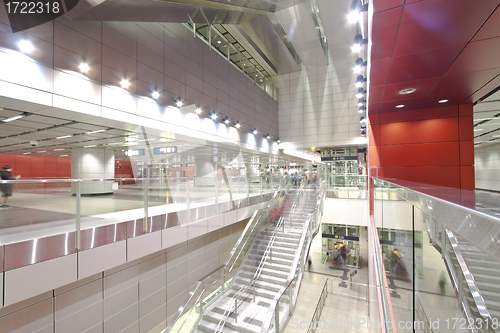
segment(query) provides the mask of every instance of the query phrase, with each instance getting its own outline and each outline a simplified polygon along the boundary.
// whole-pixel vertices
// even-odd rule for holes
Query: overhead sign
[[[145,149],[138,149],[136,150],[129,150],[125,151],[125,156],[131,157],[134,156],[141,156],[145,155]]]
[[[261,164],[251,164],[250,167],[255,168],[260,168],[261,166]]]
[[[358,160],[358,157],[356,156],[340,156],[338,157],[323,157],[322,156],[321,161],[328,161],[345,160]]]
[[[175,146],[170,146],[172,147],[168,147],[154,148],[154,152],[153,152],[155,155],[160,154],[164,154],[177,153],[177,147]]]
[[[188,163],[187,162],[186,167],[195,167],[195,164],[193,163]]]
[[[182,164],[172,164],[171,167],[178,168],[182,167]]]

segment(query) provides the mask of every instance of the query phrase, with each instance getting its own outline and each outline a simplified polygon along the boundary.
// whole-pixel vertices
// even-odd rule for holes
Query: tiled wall
[[[484,147],[479,147],[475,148],[475,173],[476,189],[485,189],[489,190],[500,191],[500,144],[495,144]]]
[[[0,10],[0,79],[3,85],[0,94],[9,98],[20,99],[63,110],[50,110],[51,114],[67,115],[66,109],[85,115],[80,117],[88,122],[91,117],[101,117],[164,129],[153,119],[168,123],[176,123],[166,106],[173,106],[175,99],[181,97],[188,106],[200,105],[205,112],[204,116],[213,111],[246,125],[247,129],[255,127],[265,133],[269,133],[274,137],[278,137],[278,103],[222,57],[197,38],[184,25],[175,23],[93,22],[72,21],[63,17],[18,34],[11,33],[4,6]],[[24,38],[30,40],[34,45],[36,51],[28,57],[18,53],[17,43]],[[78,65],[84,61],[88,63],[90,70],[85,75],[79,72]],[[120,81],[125,78],[131,82],[126,92],[120,88]],[[151,94],[156,88],[161,95],[156,102],[152,100]],[[26,106],[26,111],[45,112]],[[2,101],[4,107],[11,107],[7,101]],[[187,123],[181,123],[185,128],[193,128]]]
[[[71,159],[67,157],[37,156],[22,155],[0,154],[0,166],[9,165],[13,167],[13,175],[19,175],[23,178],[33,178],[37,177],[54,178],[67,178],[71,177]]]
[[[276,76],[276,84],[279,88],[279,124],[280,138],[283,143],[291,142],[299,147],[321,147],[334,145],[345,146],[355,143],[366,143],[366,139],[360,137],[360,128],[356,94],[357,89],[355,86],[356,76],[353,72],[352,67],[356,57],[336,62],[330,65],[309,69],[294,73]],[[349,89],[344,91],[341,85],[348,84]]]
[[[246,224],[246,220],[217,230],[186,242],[110,270],[105,271],[13,305],[0,309],[0,332],[52,332],[60,333],[77,332],[161,332],[166,326],[168,319],[172,317],[183,303],[188,293],[198,280],[224,263]]]

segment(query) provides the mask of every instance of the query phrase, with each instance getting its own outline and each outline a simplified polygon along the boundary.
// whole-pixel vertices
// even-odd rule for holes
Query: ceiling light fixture
[[[214,120],[218,117],[217,116],[216,112],[212,112],[210,116],[211,119]]]
[[[357,58],[355,62],[355,64],[353,68],[354,72],[359,73],[361,72],[363,66],[367,66],[367,62],[365,60],[364,62],[362,58]]]
[[[12,117],[2,120],[2,121],[7,123],[8,122],[9,122],[20,119],[26,116],[26,115],[24,112],[23,114]]]
[[[359,106],[358,113],[362,113],[366,110],[365,106],[361,106],[360,108]]]
[[[219,40],[216,42],[219,44],[221,44],[221,41]]]
[[[47,151],[45,150],[43,151],[37,151],[37,153],[43,153]]]
[[[279,144],[281,143],[281,140],[279,138],[275,141]]]
[[[354,0],[351,4],[350,11],[348,15],[348,19],[350,23],[356,23],[360,17],[360,13],[364,11],[368,11],[368,4],[362,5],[362,4],[361,0]]]
[[[181,98],[178,98],[176,101],[176,105],[177,107],[181,107],[183,106],[183,102],[182,102]]]
[[[352,48],[351,46],[351,50],[354,52],[358,52],[361,51],[362,45],[368,43],[368,40],[363,38],[361,34],[357,34],[354,38]]]
[[[197,115],[201,114],[202,113],[202,109],[198,106],[195,111]]]
[[[130,82],[126,79],[122,79],[120,82],[120,86],[125,89],[129,87],[130,86]]]
[[[86,63],[82,63],[78,66],[79,70],[83,73],[87,73],[88,72],[90,68],[88,64]]]
[[[98,133],[106,131],[106,129],[100,129],[102,130],[97,130],[88,132],[85,134],[91,134]]]
[[[229,118],[228,117],[224,117],[223,120],[224,123],[227,124],[229,123]]]
[[[84,146],[84,148],[95,147],[97,146],[95,145],[87,145],[89,146]]]
[[[33,45],[30,41],[26,40],[23,40],[18,43],[18,46],[22,53],[30,54],[34,49],[34,47]]]
[[[366,118],[363,116],[361,116],[360,121],[361,124],[366,124],[367,122]]]
[[[152,93],[152,98],[154,99],[158,99],[160,95],[160,94],[156,88]]]
[[[363,97],[363,96],[366,92],[367,91],[362,88],[359,88],[357,92],[356,97],[359,98]]]
[[[359,107],[363,106],[366,101],[364,98],[359,98],[358,101],[358,106],[361,106]]]
[[[449,101],[446,99],[444,99],[437,102],[441,103],[445,103]]]
[[[238,122],[236,122],[235,125],[236,128],[240,128],[241,126],[242,125]]]
[[[265,137],[268,141],[270,139],[270,135],[268,134],[267,133]]]
[[[54,149],[54,151],[61,151],[66,149],[62,148],[60,149]]]
[[[364,75],[358,75],[356,81],[356,86],[358,87],[362,87],[360,86],[364,85],[362,84],[368,80],[362,76]]]
[[[406,94],[410,94],[415,92],[417,90],[414,88],[408,88],[404,89],[398,92],[400,93],[398,94],[402,94],[402,95]]]
[[[22,154],[28,155],[26,154],[31,154],[31,152],[26,152]]]
[[[112,143],[107,144],[109,145],[114,145],[121,144],[124,142],[116,142]]]
[[[396,105],[396,108],[402,108],[405,106],[403,105]]]
[[[258,132],[256,128],[253,128],[252,133],[252,134],[256,135]]]
[[[54,139],[62,139],[71,137],[73,135],[67,135],[63,136],[57,137]]]

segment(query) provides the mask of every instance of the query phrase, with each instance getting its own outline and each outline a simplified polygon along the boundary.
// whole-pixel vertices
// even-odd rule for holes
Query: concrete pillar
[[[72,148],[71,159],[71,174],[73,179],[105,179],[114,178],[114,150],[102,148]],[[81,194],[104,194],[113,192],[112,187],[113,181],[84,181],[81,185]],[[72,194],[76,193],[77,184],[73,183],[72,186]]]
[[[195,156],[195,186],[215,186],[215,178],[213,178],[217,176],[217,168],[216,163],[213,158],[201,157]]]

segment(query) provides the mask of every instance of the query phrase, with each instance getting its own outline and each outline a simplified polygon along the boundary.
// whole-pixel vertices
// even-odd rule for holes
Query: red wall
[[[474,165],[474,157],[472,104],[428,109],[392,112],[370,115],[369,120],[370,131],[369,142],[370,167],[379,167],[378,174],[382,177],[399,179],[469,190],[475,190]]]
[[[71,178],[71,157],[65,157],[40,156],[28,155],[22,155],[0,154],[0,167],[7,165],[11,165],[13,169],[13,175],[21,175],[22,178],[33,178],[37,177],[44,178]]]

